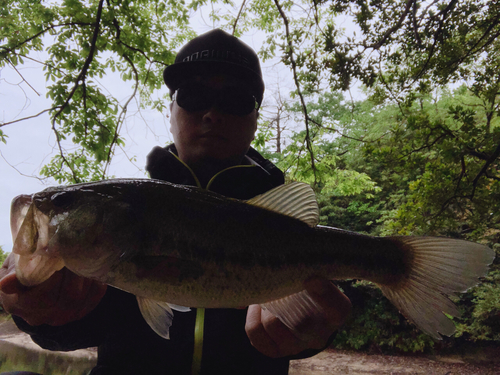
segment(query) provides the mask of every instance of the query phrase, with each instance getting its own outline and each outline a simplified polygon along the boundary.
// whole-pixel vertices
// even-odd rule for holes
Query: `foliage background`
[[[130,102],[137,101],[142,108],[164,112],[168,103],[166,95],[156,95],[162,84],[162,69],[173,62],[176,50],[195,34],[191,20],[205,8],[211,23],[239,36],[258,32],[263,41],[259,53],[263,61],[276,61],[289,70],[293,88],[289,90],[279,83],[267,87],[267,99],[261,112],[259,131],[254,146],[285,170],[288,179],[308,182],[315,188],[321,206],[321,223],[373,235],[442,235],[481,242],[499,251],[500,198],[498,162],[500,154],[499,102],[500,74],[500,5],[497,1],[465,0],[391,0],[370,2],[335,0],[288,1],[255,0],[239,2],[194,0],[188,1],[66,0],[62,1],[0,0],[0,66],[20,71],[26,61],[34,61],[43,67],[51,106],[43,112],[50,115],[49,126],[56,139],[57,153],[40,171],[40,176],[53,178],[61,184],[109,178],[109,166],[118,148],[127,142],[123,129]],[[343,348],[419,351],[432,349],[437,344],[407,323],[381,295],[379,290],[367,283],[353,280],[340,283],[355,305],[351,320],[339,333],[334,344]],[[500,341],[500,273],[498,257],[482,283],[456,299],[464,315],[455,321],[458,333],[444,344],[452,345],[465,341]],[[125,102],[102,86],[98,80],[113,74],[132,88]],[[26,119],[18,118],[0,123],[0,142],[9,147],[9,129]]]

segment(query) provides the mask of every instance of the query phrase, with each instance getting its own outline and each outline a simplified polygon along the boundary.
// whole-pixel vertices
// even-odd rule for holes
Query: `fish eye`
[[[71,194],[67,192],[60,192],[55,194],[50,198],[52,204],[57,207],[63,207],[69,205],[73,200],[73,194]]]

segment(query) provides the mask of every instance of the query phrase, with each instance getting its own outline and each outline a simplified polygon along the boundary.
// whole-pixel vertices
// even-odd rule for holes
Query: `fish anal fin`
[[[183,306],[173,304],[169,303],[166,304],[173,310],[181,312],[187,312],[191,311],[191,308]]]
[[[295,218],[304,222],[311,227],[315,227],[319,221],[319,210],[315,194],[313,190],[308,184],[300,182],[295,182],[285,185],[281,185],[265,193],[246,201],[246,203],[262,208]]]
[[[479,283],[479,277],[485,276],[488,271],[488,265],[492,263],[495,253],[486,246],[468,241],[447,238],[433,237],[413,237],[389,237],[397,246],[405,248],[413,254],[408,275],[395,285],[378,285],[384,294],[399,310],[403,315],[420,329],[435,339],[442,340],[441,335],[451,336],[455,331],[455,325],[446,315],[460,317],[460,311],[448,297],[459,292],[463,292]]]
[[[283,298],[265,303],[260,305],[263,309],[267,310],[279,319],[286,327],[290,329],[297,338],[306,341],[313,339],[310,332],[316,332],[311,325],[311,323],[319,320],[316,318],[311,320],[311,317],[316,317],[323,314],[324,312],[323,308],[316,302],[306,290],[287,296]],[[316,328],[320,329],[323,327],[318,327]]]
[[[20,283],[26,286],[34,286],[42,283],[55,273],[64,267],[64,262],[62,258],[39,255],[23,256],[25,255],[13,254],[16,258],[16,275]]]
[[[150,327],[160,336],[165,339],[170,339],[169,330],[172,324],[173,317],[174,315],[172,309],[184,312],[190,311],[190,308],[153,300],[144,297],[136,296],[139,308],[143,317]]]

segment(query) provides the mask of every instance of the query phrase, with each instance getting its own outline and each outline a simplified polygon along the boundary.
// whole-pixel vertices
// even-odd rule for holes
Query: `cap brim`
[[[264,83],[261,77],[256,73],[250,69],[245,68],[239,65],[228,62],[214,62],[206,61],[192,61],[173,64],[164,69],[163,76],[164,82],[171,91],[175,91],[181,84],[190,78],[198,75],[203,76],[215,74],[225,74],[230,75],[248,82],[249,87],[260,103],[262,100],[264,89]]]

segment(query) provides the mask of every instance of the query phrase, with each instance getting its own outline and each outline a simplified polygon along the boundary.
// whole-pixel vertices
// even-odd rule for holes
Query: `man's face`
[[[216,104],[207,109],[191,111],[182,108],[175,100],[171,105],[171,125],[170,130],[173,135],[175,144],[180,158],[189,165],[193,165],[203,160],[215,160],[238,165],[247,151],[254,137],[257,126],[257,110],[253,109],[249,114],[242,115],[228,114]],[[246,90],[243,82],[238,81],[231,77],[222,75],[208,77],[196,77],[189,84],[189,89],[212,90],[217,93],[221,90]]]

